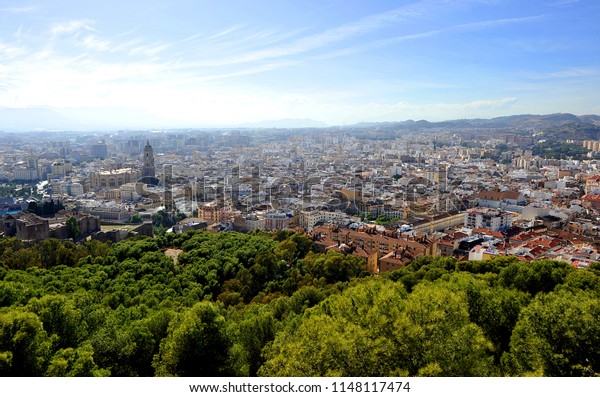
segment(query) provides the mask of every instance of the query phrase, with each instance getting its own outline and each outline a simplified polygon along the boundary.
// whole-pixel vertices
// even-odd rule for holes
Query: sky
[[[20,1],[0,0],[0,108],[49,109],[89,123],[110,123],[127,127],[188,127],[223,126],[283,119],[312,119],[334,126],[360,122],[484,118],[524,113],[541,114],[564,112],[578,114],[600,114],[600,2],[596,0],[426,0],[419,1],[347,0],[187,0]]]

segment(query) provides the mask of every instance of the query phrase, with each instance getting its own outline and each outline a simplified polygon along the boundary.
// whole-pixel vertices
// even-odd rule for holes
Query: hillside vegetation
[[[505,257],[479,262],[459,262],[451,258],[419,258],[403,269],[381,276],[370,276],[362,259],[333,252],[315,254],[313,244],[306,236],[285,230],[274,234],[254,234],[190,232],[186,234],[128,240],[111,246],[94,241],[78,245],[51,239],[29,248],[14,238],[0,239],[0,376],[444,376],[596,376],[600,367],[600,272],[597,267],[578,271],[561,262],[543,261],[524,263]],[[164,254],[165,249],[181,250],[176,261]]]

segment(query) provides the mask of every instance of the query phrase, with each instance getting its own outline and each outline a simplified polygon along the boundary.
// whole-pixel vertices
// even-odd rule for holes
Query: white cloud
[[[484,98],[461,102],[445,99],[416,101],[411,94],[421,98],[438,88],[436,95],[448,94],[454,83],[463,92],[460,82],[428,80],[430,76],[411,76],[409,81],[400,73],[386,79],[380,75],[353,81],[352,68],[342,72],[350,77],[348,82],[330,84],[317,76],[302,87],[300,80],[288,91],[279,73],[272,80],[282,85],[271,85],[269,79],[245,79],[241,78],[297,66],[298,76],[306,77],[323,63],[311,61],[342,56],[403,41],[424,39],[451,32],[488,29],[508,24],[527,23],[543,16],[496,19],[443,27],[444,20],[437,20],[435,29],[418,32],[412,23],[405,35],[402,29],[387,29],[403,20],[437,18],[444,8],[465,2],[421,1],[383,13],[373,15],[312,34],[305,29],[280,32],[272,27],[265,30],[236,24],[212,31],[202,31],[165,42],[153,42],[137,29],[119,34],[105,35],[96,30],[96,22],[89,19],[75,19],[40,28],[48,34],[36,37],[31,34],[36,29],[19,27],[14,43],[0,40],[0,106],[12,106],[18,93],[20,106],[53,106],[65,108],[138,108],[154,114],[191,123],[240,123],[276,118],[311,118],[332,124],[425,118],[431,120],[495,116],[521,110],[525,93],[502,85],[502,94],[488,94],[485,86],[473,94]],[[525,83],[532,83],[532,93],[548,79],[564,79],[600,75],[598,68],[579,67],[531,75]],[[372,39],[378,29],[388,37],[379,40]],[[407,101],[393,102],[403,96]]]
[[[530,73],[526,73],[526,77],[536,80],[555,79],[567,79],[585,77],[596,76],[600,75],[600,68],[592,67],[572,67],[554,71],[539,73],[541,72]]]
[[[89,49],[100,51],[106,51],[110,50],[110,46],[111,42],[109,40],[105,40],[98,37],[90,35],[85,37],[82,42],[83,46]]]
[[[356,21],[347,23],[320,33],[303,37],[286,44],[278,46],[250,52],[246,54],[239,54],[234,57],[215,60],[210,64],[213,66],[254,62],[300,54],[313,50],[357,36],[368,33],[387,26],[404,19],[415,18],[426,14],[439,5],[428,1],[423,1],[407,5],[382,13],[368,16]]]
[[[4,43],[0,41],[0,54],[1,56],[0,61],[6,61],[24,54],[25,50],[23,48],[17,47],[7,44]]]
[[[82,30],[95,32],[96,31],[93,26],[94,21],[89,19],[75,19],[77,20],[72,20],[53,24],[50,29],[50,33],[53,35],[76,33]]]
[[[138,55],[151,56],[155,56],[171,47],[173,45],[170,43],[163,43],[159,44],[156,44],[141,46],[133,48],[129,51],[129,55]]]
[[[38,8],[35,6],[25,6],[21,7],[6,7],[0,8],[0,13],[5,12],[3,13],[18,14],[24,14],[33,13],[38,11]]]

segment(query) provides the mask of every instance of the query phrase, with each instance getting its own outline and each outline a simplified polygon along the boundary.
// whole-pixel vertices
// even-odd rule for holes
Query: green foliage
[[[68,348],[59,350],[51,359],[46,372],[46,376],[60,377],[91,376],[109,376],[111,371],[99,369],[93,358],[93,348],[89,343],[85,343],[81,347],[75,348]]]
[[[524,311],[514,329],[510,345],[510,353],[505,359],[514,374],[530,373],[540,376],[597,376],[600,371],[600,303],[598,296],[585,291],[574,293],[567,291],[561,291],[557,293],[539,294]]]
[[[534,295],[540,292],[550,292],[559,284],[563,283],[568,273],[576,271],[566,263],[562,262],[546,260],[539,260],[528,263],[515,262],[501,270],[499,274],[499,283],[504,286],[509,287],[514,287],[520,290]]]
[[[533,147],[533,155],[535,155],[551,159],[569,159],[582,160],[586,158],[588,150],[580,145],[572,143],[561,142],[557,142],[554,140],[546,140],[548,141],[536,143]]]
[[[135,224],[142,223],[142,219],[140,215],[139,214],[135,214],[131,216],[128,222],[128,223]]]
[[[66,220],[66,225],[69,237],[73,239],[77,239],[80,235],[81,234],[79,224],[77,219],[75,216],[71,216]]]
[[[207,302],[199,302],[190,309],[183,313],[180,320],[172,322],[170,326],[169,334],[161,343],[159,355],[155,359],[153,365],[158,376],[218,376],[227,375],[227,354],[230,343],[226,333],[225,318],[214,304]]]
[[[291,325],[277,335],[264,366],[259,370],[259,374],[270,376],[398,376],[405,375],[466,376],[489,376],[492,367],[491,344],[484,336],[480,328],[469,321],[466,299],[460,294],[436,285],[422,285],[409,295],[397,284],[379,279],[361,283],[327,299],[313,309],[306,311],[300,323]]]
[[[41,321],[35,314],[16,310],[12,310],[4,313],[0,313],[0,376],[38,376],[43,375],[46,362],[49,358],[51,342],[43,328]]]
[[[79,345],[87,336],[87,326],[80,311],[74,307],[73,302],[68,300],[64,295],[46,295],[40,298],[35,298],[31,299],[26,307],[28,311],[36,314],[42,322],[45,331],[51,337],[55,337],[55,345],[62,348]]]
[[[511,289],[499,287],[491,287],[486,281],[464,274],[459,274],[452,277],[448,284],[448,287],[465,293],[469,309],[469,316],[472,322],[481,327],[486,337],[494,344],[495,358],[496,363],[499,364],[502,353],[508,351],[512,331],[523,308],[527,307],[531,299],[527,293]]]
[[[194,232],[131,239],[112,245],[95,241],[67,242],[51,239],[29,246],[14,238],[0,239],[0,376],[195,376],[199,375],[274,376],[448,376],[545,375],[576,376],[597,374],[600,273],[595,265],[587,270],[576,270],[564,263],[546,260],[523,263],[512,257],[500,257],[485,261],[460,262],[448,257],[419,257],[397,271],[372,278],[366,271],[363,258],[334,252],[316,253],[311,239],[290,229],[274,233],[256,232],[251,234]],[[163,252],[167,249],[179,249],[177,262]]]
[[[157,227],[164,229],[168,229],[176,223],[176,221],[173,216],[172,216],[163,210],[160,210],[152,216],[152,221],[154,226]]]
[[[234,375],[239,376],[256,376],[259,369],[265,361],[263,354],[264,347],[274,339],[278,326],[278,322],[270,308],[263,305],[251,305],[242,313],[234,314],[236,321],[229,321],[229,333],[232,344],[229,354],[229,365]]]

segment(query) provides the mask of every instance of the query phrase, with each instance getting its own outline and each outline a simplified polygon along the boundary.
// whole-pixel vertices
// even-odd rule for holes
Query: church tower
[[[152,146],[149,144],[148,140],[143,152],[143,159],[142,178],[155,178],[155,166]]]

